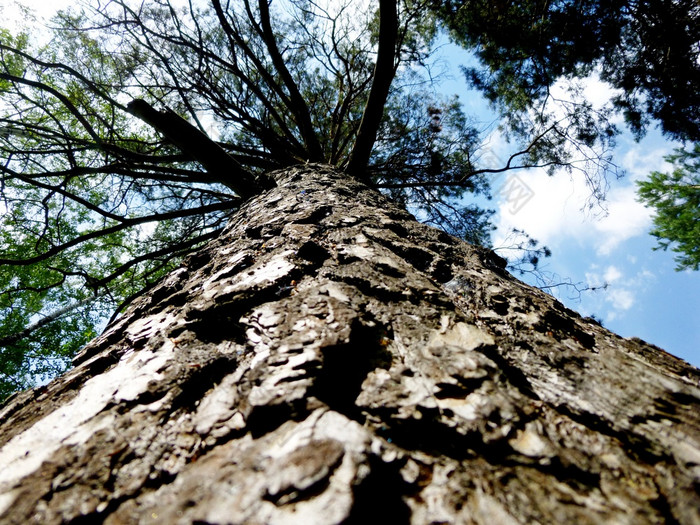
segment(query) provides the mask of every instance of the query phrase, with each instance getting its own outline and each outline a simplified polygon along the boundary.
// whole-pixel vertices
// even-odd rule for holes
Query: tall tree
[[[616,40],[615,57],[652,38],[632,23],[631,8],[558,4],[544,9],[526,4],[508,11],[475,3],[437,5],[407,0],[358,14],[353,1],[324,5],[294,0],[281,9],[262,1],[181,3],[158,0],[146,4],[119,0],[59,16],[51,42],[38,48],[27,35],[0,31],[0,90],[3,95],[0,135],[3,234],[0,257],[0,366],[0,396],[27,385],[32,377],[55,375],[108,318],[153,285],[188,253],[220,233],[228,217],[245,199],[268,187],[265,171],[304,162],[321,160],[356,174],[418,213],[422,219],[472,242],[489,245],[490,211],[465,202],[465,194],[489,194],[489,177],[515,167],[585,166],[584,174],[597,194],[610,159],[594,148],[603,147],[615,136],[606,114],[580,102],[567,104],[564,115],[546,109],[547,89],[559,75],[583,74],[609,56],[601,51],[616,31],[628,37]],[[456,100],[441,100],[416,70],[429,57],[437,19],[442,17],[461,43],[475,47],[495,75],[492,82],[473,76],[508,111],[511,137],[521,144],[500,166],[483,162],[481,137]],[[665,90],[662,99],[684,110],[660,112],[649,106],[646,114],[660,118],[668,129],[691,129],[696,99]],[[644,88],[691,85],[695,69],[681,67],[696,50],[688,37],[666,54],[686,81],[666,84],[650,73]],[[567,40],[556,31],[572,26],[601,27],[584,42]],[[696,20],[691,9],[680,23],[691,35]],[[619,84],[626,96],[637,97],[637,84]],[[526,260],[535,261],[550,252],[543,248]],[[544,39],[553,43],[545,49],[533,44]],[[503,42],[498,35],[521,35]],[[513,31],[513,23],[532,30]],[[680,2],[673,13],[688,7]]]
[[[468,79],[487,96],[508,120],[511,133],[518,135],[531,128],[529,121],[533,113],[543,125],[558,121],[561,111],[546,111],[547,106],[569,105],[575,124],[573,134],[582,142],[593,140],[602,133],[612,137],[616,132],[609,119],[611,109],[619,110],[638,139],[652,123],[660,126],[666,136],[685,142],[700,141],[700,41],[700,12],[695,0],[662,0],[635,2],[626,0],[606,1],[597,0],[544,2],[537,1],[503,2],[449,0],[435,4],[435,9],[455,40],[474,50],[479,60],[478,66],[465,69]],[[660,204],[654,235],[676,241],[675,247],[686,255],[678,257],[679,267],[692,267],[692,251],[698,237],[692,226],[694,211],[691,185],[678,193],[678,185],[663,183],[660,174],[652,174],[641,199]],[[580,96],[577,79],[594,73],[616,90],[611,105],[603,110],[595,108]],[[569,92],[563,101],[557,99],[561,90],[552,88],[567,84]],[[674,198],[689,202],[687,207],[670,205]],[[540,146],[560,148],[562,144],[542,142]],[[664,239],[659,246],[667,248],[668,242]]]
[[[428,3],[381,0],[378,8],[358,12],[351,3],[273,2],[183,2],[116,0],[61,17],[54,44],[35,50],[26,36],[2,34],[3,268],[3,344],[16,354],[62,339],[69,320],[89,336],[90,316],[117,304],[121,313],[74,357],[75,367],[47,385],[13,395],[0,409],[0,521],[8,523],[196,523],[334,523],[360,521],[427,522],[698,522],[699,376],[697,369],[641,341],[623,339],[565,309],[552,298],[509,277],[499,256],[414,220],[406,207],[459,234],[478,232],[478,212],[456,208],[464,191],[484,191],[490,174],[518,165],[562,165],[570,157],[556,146],[574,138],[583,114],[575,110],[555,122],[530,113],[518,132],[523,146],[502,166],[479,165],[476,135],[454,103],[425,96],[414,66],[424,60],[436,28]],[[62,324],[38,314],[49,307]],[[27,350],[27,330],[38,336]],[[576,144],[593,144],[591,132]]]

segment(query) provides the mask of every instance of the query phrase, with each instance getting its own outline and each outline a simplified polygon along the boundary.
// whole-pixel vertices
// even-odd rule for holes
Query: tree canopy
[[[441,3],[440,14],[456,40],[475,51],[485,68],[469,68],[467,73],[474,85],[482,89],[488,97],[510,111],[537,106],[551,96],[550,88],[560,77],[581,77],[596,71],[602,80],[618,90],[613,101],[635,133],[640,136],[652,121],[658,122],[665,134],[674,139],[696,141],[700,140],[700,51],[700,15],[696,0],[659,0],[640,2],[627,0],[538,1],[510,2],[478,0],[448,0]],[[585,123],[593,129],[594,119]]]
[[[28,376],[56,373],[75,350],[93,336],[100,325],[157,282],[186,255],[221,232],[228,218],[245,200],[271,186],[267,171],[307,162],[329,163],[387,193],[423,220],[476,243],[489,244],[489,212],[469,201],[469,195],[489,195],[489,177],[513,168],[572,166],[583,157],[587,177],[594,181],[592,170],[609,166],[604,150],[616,133],[607,113],[580,101],[565,104],[563,114],[548,110],[546,92],[557,77],[585,74],[602,62],[604,78],[623,90],[619,102],[634,129],[641,130],[647,117],[660,119],[666,131],[678,135],[697,125],[697,93],[671,92],[657,71],[642,70],[646,83],[630,85],[607,72],[607,43],[613,39],[622,61],[638,37],[645,46],[653,35],[627,7],[563,2],[543,11],[536,2],[501,9],[500,3],[399,0],[319,2],[305,0],[257,1],[111,0],[107,2],[86,2],[54,17],[49,35],[41,41],[26,32],[0,31],[0,337],[1,395],[26,385]],[[488,161],[479,124],[465,114],[458,99],[440,95],[429,76],[430,60],[443,25],[457,42],[475,51],[487,69],[470,77],[509,116],[507,128],[515,152],[499,166]],[[562,38],[562,20],[570,28],[602,27],[588,45]],[[669,71],[695,75],[670,47]],[[697,49],[685,39],[681,49],[697,55]],[[552,42],[541,48],[534,45],[535,37]],[[626,14],[615,26],[614,13]],[[665,98],[652,98],[658,88]]]

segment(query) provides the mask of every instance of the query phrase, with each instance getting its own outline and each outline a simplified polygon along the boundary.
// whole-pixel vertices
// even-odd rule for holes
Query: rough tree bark
[[[624,339],[563,307],[555,299],[508,276],[499,258],[422,224],[360,183],[322,166],[306,166],[275,173],[279,186],[250,200],[232,219],[225,234],[194,255],[78,355],[75,368],[47,386],[14,396],[0,411],[0,523],[350,523],[364,521],[374,523],[700,523],[698,484],[700,476],[700,371],[641,340]]]

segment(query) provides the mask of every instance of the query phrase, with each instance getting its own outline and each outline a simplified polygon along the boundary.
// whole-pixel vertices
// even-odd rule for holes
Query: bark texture
[[[279,186],[250,200],[232,220],[224,234],[190,259],[81,352],[72,371],[47,386],[14,396],[0,411],[0,522],[4,524],[104,523],[109,524],[152,523],[469,523],[473,524],[588,523],[700,523],[700,449],[699,370],[640,340],[624,339],[565,308],[553,298],[508,276],[499,257],[423,225],[360,183],[322,166],[306,166],[275,173]]]

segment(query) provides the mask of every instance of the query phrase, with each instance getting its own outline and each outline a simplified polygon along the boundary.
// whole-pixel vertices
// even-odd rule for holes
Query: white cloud
[[[603,277],[605,282],[612,283],[616,281],[622,277],[622,274],[619,269],[615,266],[611,265],[607,269]]]
[[[603,271],[600,270],[600,266],[596,264],[591,264],[588,272],[585,273],[586,281],[590,286],[595,287],[609,286],[615,283],[620,283],[627,284],[627,280],[623,279],[624,275],[622,271],[615,265],[610,265]]]
[[[594,272],[586,272],[586,282],[590,286],[599,288],[606,285],[605,289],[599,289],[597,293],[599,298],[594,301],[594,309],[597,311],[602,311],[605,319],[609,322],[622,316],[626,311],[631,309],[637,303],[637,294],[639,289],[630,285],[628,281],[624,280],[617,282],[620,278],[617,274],[609,275],[607,271],[603,276]]]
[[[613,161],[627,174],[622,180],[607,180],[610,185],[604,201],[596,201],[591,188],[586,182],[586,175],[575,170],[570,174],[561,170],[551,178],[542,170],[517,173],[518,185],[503,184],[510,175],[504,175],[501,181],[493,185],[494,189],[505,188],[500,195],[497,222],[498,231],[494,237],[495,245],[506,238],[513,228],[523,230],[539,241],[555,248],[560,243],[574,238],[581,245],[591,247],[591,253],[598,255],[610,255],[627,239],[647,234],[653,218],[652,211],[638,202],[636,181],[647,177],[651,171],[668,170],[669,166],[664,159],[678,144],[666,141],[657,130],[651,130],[646,138],[636,143],[629,131],[619,137],[619,146],[615,149]],[[615,94],[615,90],[600,80],[596,74],[578,81],[579,92],[598,109],[604,107]],[[552,87],[554,99],[571,100],[573,96],[567,89],[567,81],[561,80]],[[491,150],[501,157],[507,157],[508,145],[498,136],[492,136]],[[524,198],[524,189],[532,192],[529,200]],[[553,105],[550,109],[556,113],[564,110]],[[595,180],[596,175],[590,172],[588,176]],[[586,166],[583,161],[577,166]]]
[[[596,253],[605,255],[609,254],[621,243],[633,237],[644,234],[649,230],[653,218],[652,211],[636,200],[636,186],[629,185],[620,188],[616,188],[610,191],[606,204],[608,212],[606,216],[592,223],[597,239],[595,243]]]
[[[589,270],[585,275],[586,281],[589,286],[600,288],[606,285],[604,289],[599,289],[594,300],[589,295],[589,301],[593,301],[592,308],[597,311],[603,311],[604,318],[609,322],[621,317],[629,310],[637,304],[639,296],[644,294],[648,288],[650,282],[656,278],[654,274],[648,270],[644,268],[627,277],[625,270],[615,265],[609,265],[603,269],[599,264],[594,263],[589,266]]]
[[[609,309],[605,314],[605,321],[610,322],[623,316],[624,312],[632,308],[636,302],[636,291],[628,288],[623,288],[611,287],[605,291],[604,302],[609,304]]]
[[[605,280],[598,270],[598,265],[594,263],[590,265],[590,271],[585,273],[586,283],[591,286],[597,288],[602,286],[605,284]]]
[[[494,238],[496,247],[514,227],[523,230],[542,243],[555,246],[562,241],[574,239],[579,243],[591,245],[593,250],[600,255],[610,254],[621,243],[635,236],[646,234],[651,224],[652,216],[651,211],[636,200],[636,187],[630,184],[611,189],[603,205],[607,213],[595,215],[588,210],[590,191],[582,177],[569,176],[565,173],[559,173],[552,177],[541,171],[530,173],[518,173],[517,178],[522,187],[513,192],[513,184],[501,185],[511,189],[510,193],[501,192],[497,222],[498,230]],[[529,200],[523,203],[526,191],[530,191]]]
[[[530,199],[521,206],[514,208],[508,194],[503,193],[497,194],[499,201],[499,213],[497,221],[498,232],[495,238],[495,245],[498,246],[499,239],[505,237],[514,228],[523,230],[542,243],[551,244],[563,237],[579,236],[583,234],[581,209],[588,195],[584,184],[563,174],[550,177],[542,169],[530,172],[519,172],[516,177],[530,193]],[[500,185],[494,185],[497,191],[513,174],[505,176]]]
[[[583,87],[583,95],[588,101],[592,103],[593,107],[597,109],[601,109],[610,103],[613,97],[620,93],[622,91],[614,88],[609,84],[602,81],[596,73],[580,81]]]
[[[606,300],[612,304],[615,310],[628,310],[635,304],[635,296],[632,291],[625,289],[612,289],[607,295]]]
[[[493,186],[498,201],[497,232],[494,238],[496,247],[515,228],[525,231],[541,242],[553,247],[566,240],[575,239],[580,245],[591,245],[591,252],[600,255],[609,255],[622,243],[631,238],[648,234],[653,218],[653,211],[637,201],[637,187],[635,181],[646,177],[651,171],[671,169],[664,159],[675,147],[674,143],[664,142],[659,133],[653,133],[639,144],[626,137],[616,154],[619,158],[619,164],[627,174],[626,178],[610,180],[610,187],[604,201],[596,203],[583,174],[575,170],[570,174],[561,170],[551,177],[543,170],[533,170],[503,175]],[[493,142],[494,150],[501,151],[505,145],[495,136]],[[516,191],[511,191],[514,186],[506,183],[512,177],[517,178]],[[525,191],[530,193],[528,200],[522,198]],[[509,191],[497,191],[504,188]]]
[[[596,72],[587,77],[573,79],[561,78],[550,88],[550,92],[555,99],[564,100],[568,101],[577,98],[570,93],[570,87],[577,89],[586,100],[592,104],[595,109],[601,109],[610,104],[612,97],[621,92],[602,80]]]
[[[637,278],[639,280],[642,282],[648,282],[657,277],[650,271],[646,269],[643,269],[642,271],[638,273]]]
[[[620,165],[625,171],[628,179],[635,181],[648,178],[647,177],[651,171],[670,171],[671,165],[665,161],[664,157],[672,153],[674,148],[680,146],[680,143],[666,142],[658,144],[654,147],[649,147],[646,140],[644,142],[627,144],[625,146],[629,148],[622,156],[620,161]]]

